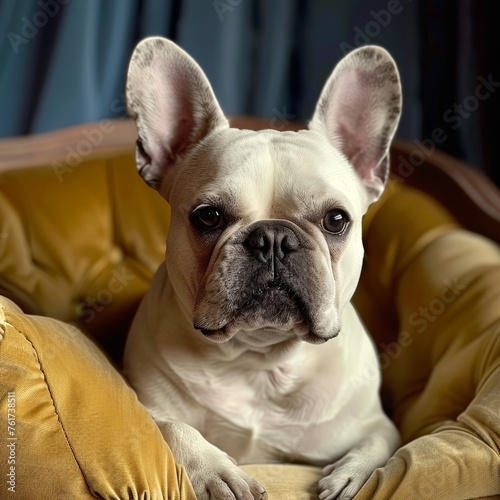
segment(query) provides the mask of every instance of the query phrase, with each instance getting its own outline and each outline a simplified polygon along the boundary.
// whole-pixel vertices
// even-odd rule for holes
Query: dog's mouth
[[[254,317],[260,318],[264,324],[267,319],[274,327],[288,328],[289,322],[311,324],[309,309],[300,293],[282,280],[276,279],[253,291],[247,292],[242,298],[241,302],[237,307],[235,313],[235,317],[245,319]]]
[[[215,328],[209,328],[213,325],[194,325],[207,339],[215,343],[222,343],[227,341],[243,330],[246,338],[251,334],[252,339],[256,339],[259,334],[267,338],[262,342],[272,343],[294,338],[313,344],[321,344],[338,335],[338,331],[325,333],[316,331],[308,307],[301,295],[284,282],[275,279],[257,290],[244,293],[230,316],[221,324],[217,324]]]

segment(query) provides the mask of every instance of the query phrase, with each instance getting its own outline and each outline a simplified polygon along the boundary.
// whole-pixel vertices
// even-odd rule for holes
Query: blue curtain
[[[205,71],[226,114],[251,114],[277,120],[308,119],[324,82],[337,61],[356,46],[372,43],[388,48],[400,68],[404,92],[404,111],[398,134],[409,139],[430,139],[437,128],[443,128],[448,139],[438,147],[476,164],[489,166],[498,159],[498,148],[492,134],[498,132],[497,113],[491,111],[498,101],[497,95],[480,102],[474,111],[468,112],[456,107],[462,104],[475,108],[474,93],[482,78],[495,90],[496,72],[488,81],[489,73],[498,69],[497,58],[487,36],[493,37],[493,11],[482,2],[467,0],[107,0],[0,0],[0,136],[30,134],[109,117],[123,116],[125,109],[123,91],[128,60],[135,44],[144,36],[161,35],[173,39],[196,59]]]

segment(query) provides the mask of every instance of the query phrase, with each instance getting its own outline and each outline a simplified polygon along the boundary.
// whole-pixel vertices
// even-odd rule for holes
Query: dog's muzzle
[[[317,315],[324,295],[321,285],[323,278],[319,267],[315,266],[314,255],[317,250],[315,242],[295,224],[286,220],[264,220],[253,223],[236,241],[227,244],[224,266],[220,266],[221,273],[214,282],[222,284],[212,296],[204,295],[205,310],[195,319],[194,326],[213,342],[224,342],[241,330],[248,331],[263,330],[276,332],[276,339],[286,336],[296,337],[311,343],[321,343],[335,336],[336,332],[330,328],[325,331],[324,325]]]

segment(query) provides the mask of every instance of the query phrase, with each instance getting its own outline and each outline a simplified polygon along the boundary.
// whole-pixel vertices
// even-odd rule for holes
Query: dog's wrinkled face
[[[225,342],[235,336],[241,342],[262,348],[296,337],[312,343],[321,343],[339,334],[341,310],[351,298],[357,284],[362,262],[361,219],[369,204],[380,196],[388,174],[388,149],[399,118],[401,101],[400,84],[394,62],[382,48],[368,47],[353,52],[339,64],[325,86],[308,130],[299,132],[249,131],[229,128],[205,77],[194,61],[171,42],[153,37],[142,42],[132,57],[127,86],[127,102],[138,128],[137,163],[142,176],[166,198],[172,208],[167,265],[170,280],[183,309],[192,318],[193,326],[213,342]]]
[[[246,341],[258,343],[277,342],[291,335],[298,335],[311,342],[321,342],[333,337],[339,332],[339,312],[352,295],[358,279],[362,260],[362,248],[360,242],[360,224],[363,211],[363,187],[352,168],[321,134],[309,131],[284,133],[270,131],[256,132],[225,129],[214,134],[179,169],[170,197],[172,205],[172,220],[167,263],[169,276],[180,295],[192,309],[194,326],[215,342],[225,341],[240,330],[254,332],[245,336]],[[256,331],[261,329],[273,330],[272,336]]]

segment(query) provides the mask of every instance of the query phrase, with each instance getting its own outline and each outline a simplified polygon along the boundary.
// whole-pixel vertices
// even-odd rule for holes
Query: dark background
[[[280,121],[309,118],[322,86],[337,61],[348,51],[365,44],[381,45],[391,52],[399,67],[403,83],[404,111],[398,133],[400,137],[433,145],[475,165],[500,185],[500,129],[499,122],[500,82],[497,4],[492,1],[453,0],[0,0],[0,136],[31,134],[109,117],[123,116],[125,112],[123,90],[128,59],[137,41],[148,35],[163,35],[174,40],[194,57],[205,71],[226,114],[250,114]]]

